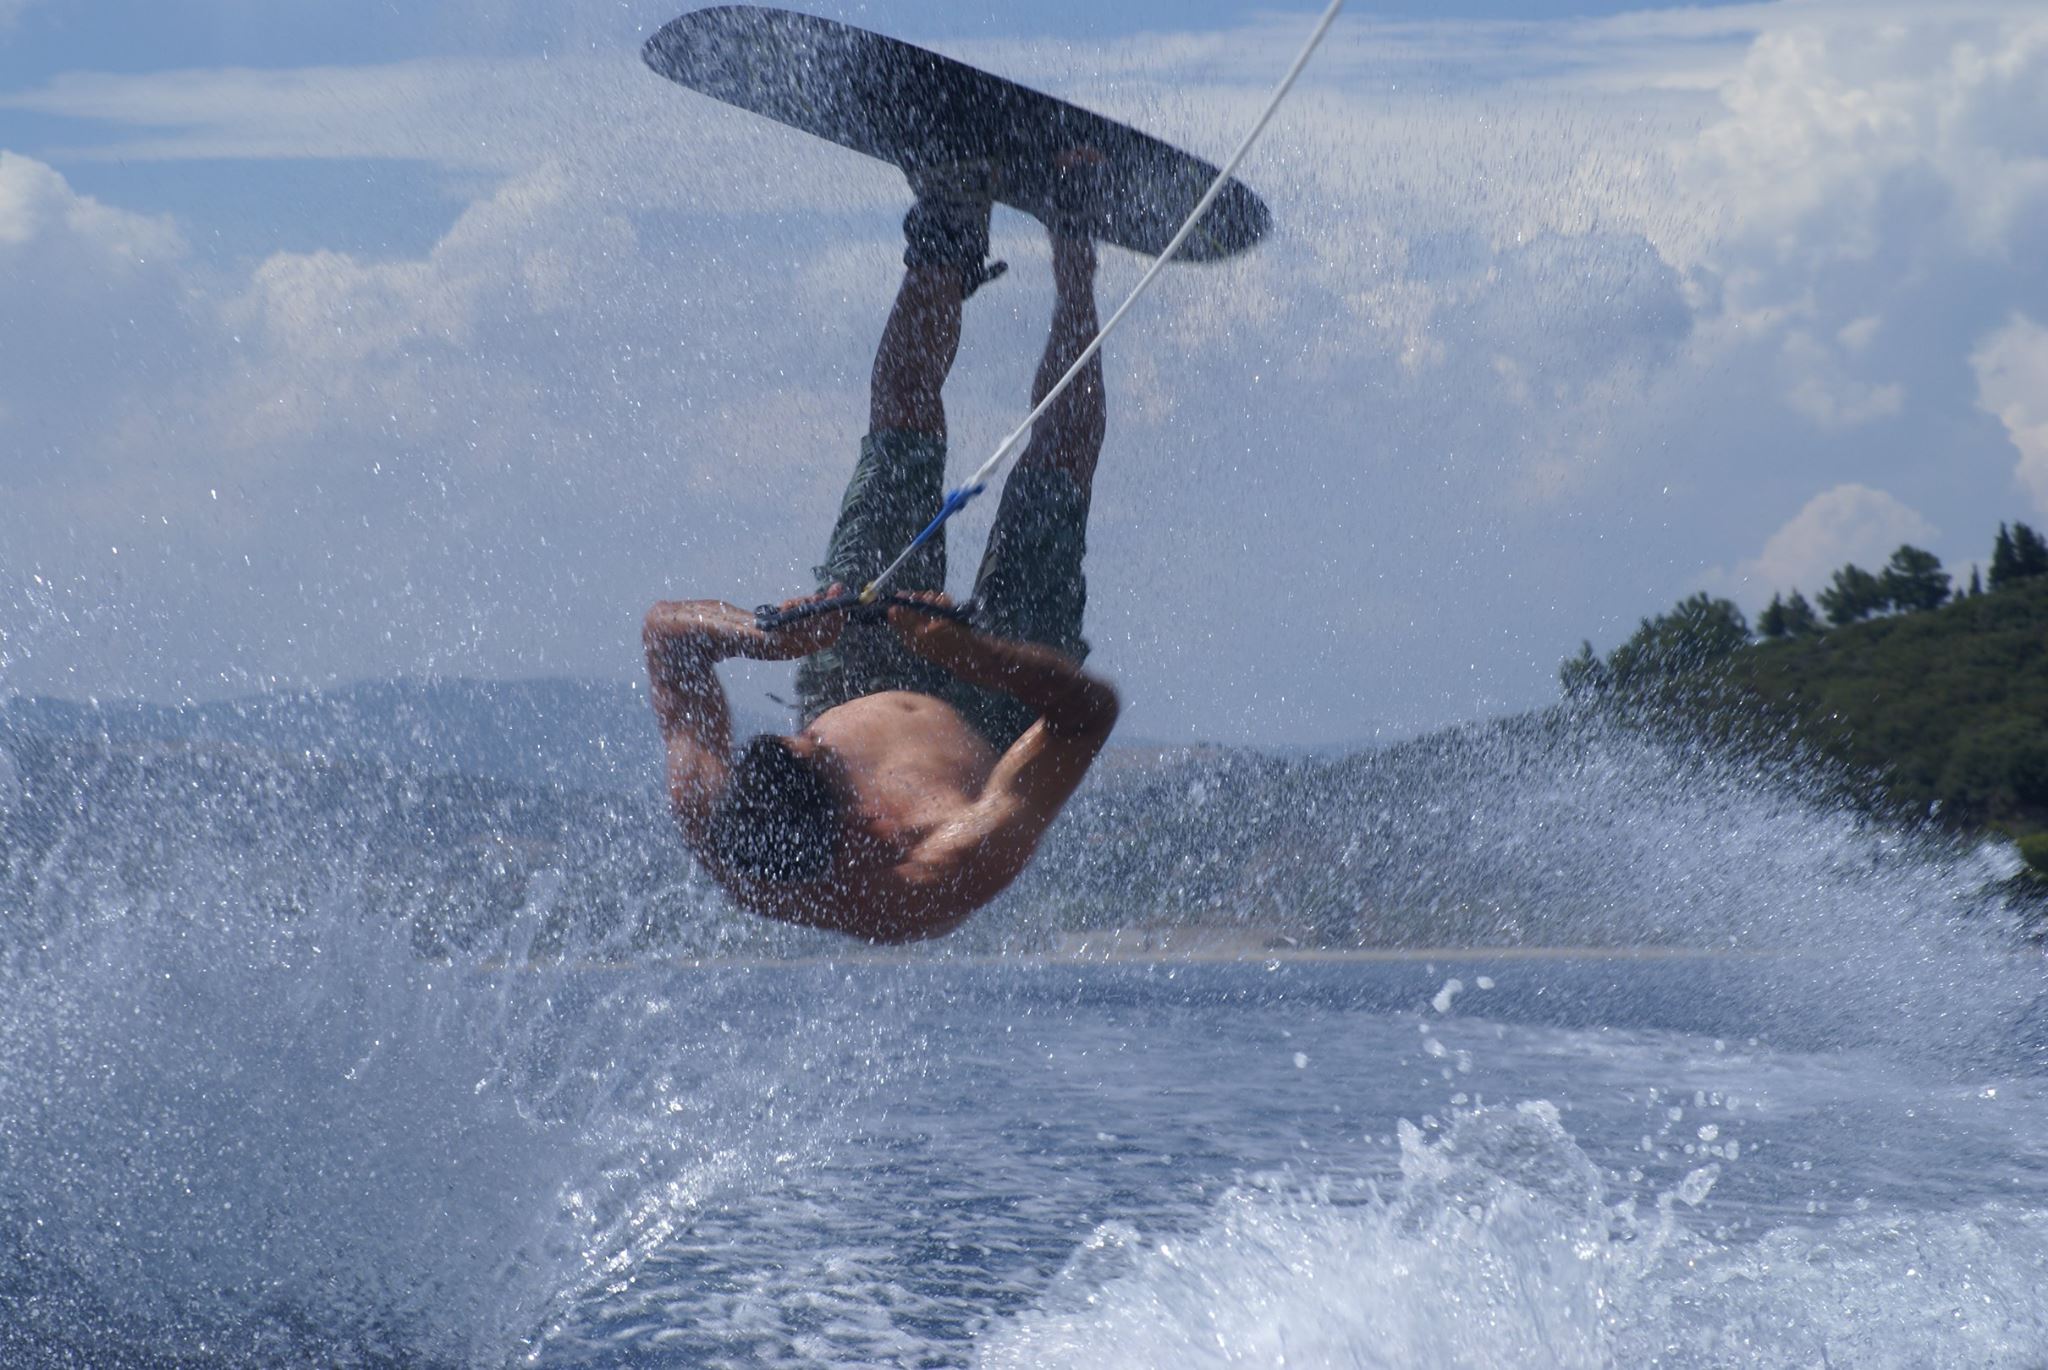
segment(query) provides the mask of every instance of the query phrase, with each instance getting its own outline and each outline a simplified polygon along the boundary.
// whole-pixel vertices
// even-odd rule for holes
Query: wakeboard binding
[[[906,245],[902,259],[907,269],[952,265],[963,273],[963,299],[1007,271],[1007,262],[989,260],[991,213],[998,189],[997,170],[992,162],[979,158],[908,168],[905,174],[917,199],[902,221]]]

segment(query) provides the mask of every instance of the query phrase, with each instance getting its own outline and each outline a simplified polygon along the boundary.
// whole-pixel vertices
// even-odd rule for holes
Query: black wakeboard
[[[906,169],[984,158],[995,164],[999,201],[1047,222],[1079,219],[1096,238],[1153,256],[1161,252],[1219,172],[1216,166],[1121,123],[914,45],[824,18],[761,6],[729,5],[696,10],[671,21],[645,42],[642,57],[655,72],[691,89]],[[1246,250],[1267,232],[1271,215],[1260,197],[1233,177],[1176,255],[1176,260],[1214,261]],[[1085,147],[1102,155],[1079,194],[1056,212],[1052,192],[1058,154]]]

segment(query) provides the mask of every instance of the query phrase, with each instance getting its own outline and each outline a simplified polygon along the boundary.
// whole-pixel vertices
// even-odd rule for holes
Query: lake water
[[[2048,1086],[2024,1055],[1962,1073],[1858,1051],[1747,1038],[1742,1005],[1759,982],[1755,966],[1686,959],[1651,962],[1540,961],[880,971],[756,974],[755,983],[881,1020],[879,1068],[835,1126],[833,1145],[783,1171],[771,1161],[653,1251],[624,1289],[583,1297],[540,1350],[542,1364],[1435,1365],[2007,1365],[2048,1359]],[[768,1011],[734,1027],[776,1040],[789,1016]]]
[[[820,937],[714,966],[663,958],[632,919],[584,938],[555,913],[634,879],[633,850],[673,850],[655,825],[541,851],[510,885],[482,858],[405,875],[398,835],[423,822],[406,786],[305,768],[219,770],[209,753],[27,767],[0,854],[0,1366],[739,1366],[2003,1366],[2048,1364],[2048,981],[2039,951],[2016,950],[1974,892],[2011,868],[2008,852],[1918,840],[1733,776],[1701,779],[1619,745],[1441,771],[1438,790],[1330,791],[1316,824],[1379,823],[1371,850],[1411,853],[1384,888],[1400,896],[1425,864],[1471,909],[1519,862],[1514,910],[1532,926],[1555,905],[1590,925],[1678,927],[1719,953],[1097,964],[978,954],[960,938],[887,961]],[[387,908],[393,883],[467,897],[503,886],[507,923],[438,958]],[[759,929],[704,899],[702,928]],[[512,819],[473,802],[462,814],[509,832]],[[988,915],[1029,929],[1030,903]]]
[[[38,1137],[10,1128],[7,1216],[17,1235],[13,1363],[332,1360],[369,1364],[718,1365],[2015,1365],[2048,1359],[2048,1076],[2023,1017],[1968,1022],[1969,1060],[1900,1051],[1869,1023],[1848,1034],[1823,1005],[1758,1015],[1793,983],[1824,984],[1810,963],[1729,958],[1144,965],[877,965],[487,969],[368,963],[345,954],[326,963],[349,991],[308,995],[303,966],[208,1003],[203,966],[176,965],[179,987],[138,987],[62,1024],[75,1077],[46,1082]],[[167,1009],[182,1001],[146,1050],[120,1040],[122,1020]],[[301,1015],[292,1040],[268,1040],[288,1007]],[[247,1040],[224,1035],[239,1008]]]

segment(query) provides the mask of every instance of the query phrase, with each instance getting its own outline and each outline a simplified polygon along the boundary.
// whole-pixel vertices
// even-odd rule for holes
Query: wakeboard
[[[1153,256],[1162,251],[1217,175],[1218,167],[1124,124],[917,46],[832,20],[763,6],[729,5],[699,9],[669,22],[645,43],[642,57],[655,72],[690,89],[908,170],[985,158],[995,169],[998,201],[1046,221],[1080,221],[1095,238]],[[1242,252],[1260,240],[1271,224],[1268,208],[1247,186],[1232,177],[1177,254],[1175,260],[1214,261]],[[1059,155],[1085,148],[1101,155],[1081,186],[1069,189],[1057,209],[1052,198]]]

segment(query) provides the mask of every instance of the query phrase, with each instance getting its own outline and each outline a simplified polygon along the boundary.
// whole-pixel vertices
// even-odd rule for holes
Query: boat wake
[[[2048,1346],[2048,1313],[2034,1293],[2048,1276],[2048,1214],[1987,1203],[1967,1212],[1925,1216],[1852,1216],[1823,1229],[1785,1226],[1739,1244],[1701,1233],[1680,1217],[1708,1201],[1724,1163],[1708,1159],[1644,1209],[1631,1198],[1611,1203],[1602,1173],[1570,1137],[1554,1105],[1540,1101],[1464,1111],[1433,1136],[1405,1123],[1399,1135],[1400,1179],[1384,1194],[1347,1202],[1277,1181],[1231,1192],[1192,1236],[1149,1239],[1124,1224],[1100,1226],[1037,1305],[1002,1324],[981,1343],[978,1364],[988,1367],[1446,1366],[1697,1367],[1818,1365],[1995,1367],[2030,1360]]]

